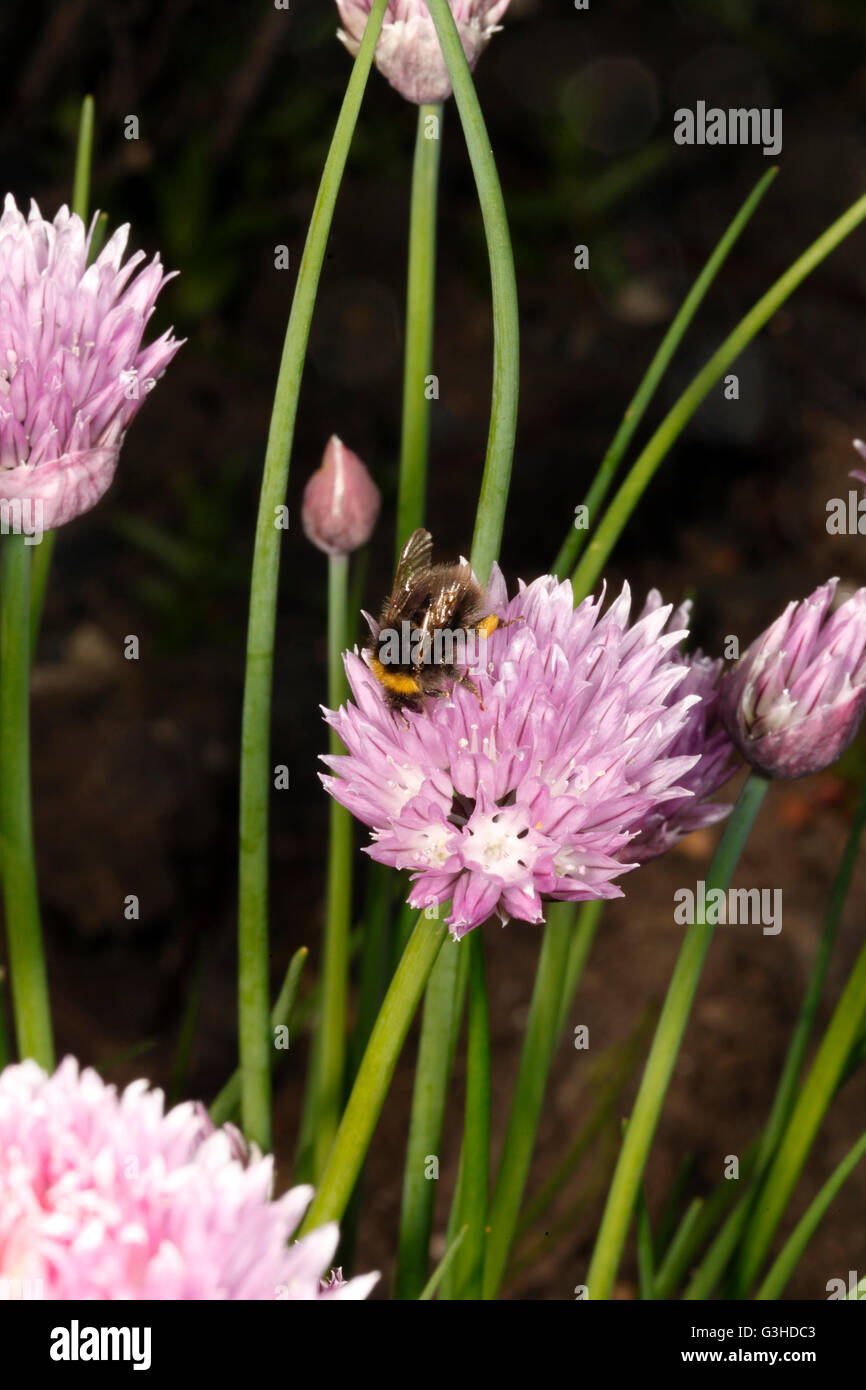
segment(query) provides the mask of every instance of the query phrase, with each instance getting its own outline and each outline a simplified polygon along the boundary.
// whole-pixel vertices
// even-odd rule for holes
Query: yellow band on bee
[[[386,689],[398,694],[421,694],[421,687],[413,676],[402,673],[388,671],[377,657],[372,657],[370,663],[371,669],[374,675]]]

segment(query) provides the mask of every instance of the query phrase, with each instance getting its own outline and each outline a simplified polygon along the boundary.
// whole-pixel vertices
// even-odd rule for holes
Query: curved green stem
[[[429,921],[423,912],[419,917],[384,1000],[373,1030],[315,1196],[302,1228],[306,1232],[330,1220],[339,1220],[347,1204],[371,1139],[394,1072],[403,1043],[447,931],[443,919]]]
[[[31,548],[24,535],[7,534],[0,544],[0,781],[0,855],[11,988],[19,1059],[33,1058],[46,1070],[53,1070],[54,1056],[50,1007],[39,908],[32,821],[30,755],[30,585]]]
[[[616,1276],[648,1155],[678,1056],[714,928],[699,917],[689,926],[677,961],[621,1149],[587,1277],[589,1296],[594,1300],[608,1299]],[[707,875],[706,890],[726,890],[769,784],[762,775],[751,773],[732,812]]]
[[[810,1240],[832,1202],[845,1182],[866,1154],[866,1133],[857,1142],[841,1162],[813,1200],[784,1246],[755,1295],[755,1299],[761,1301],[779,1299]]]
[[[460,1228],[460,1217],[463,1210],[462,1192],[463,1185],[465,1134],[461,1143],[457,1174],[453,1191],[446,1230],[445,1249],[450,1248],[457,1238]],[[452,1301],[458,1297],[453,1263],[440,1283],[439,1301]]]
[[[464,1227],[449,1245],[444,1256],[419,1295],[418,1301],[431,1301],[452,1265],[466,1235],[468,1228]]]
[[[270,1020],[272,1032],[284,1027],[289,1029],[299,990],[301,975],[309,953],[307,947],[300,947],[292,957],[281,990],[271,1012]],[[214,1099],[209,1108],[210,1118],[217,1127],[235,1118],[239,1109],[241,1095],[240,1072],[237,1068]],[[279,1050],[274,1048],[272,1054],[274,1061],[279,1055]]]
[[[256,528],[250,596],[242,724],[239,847],[239,1042],[242,1083],[242,1122],[245,1134],[265,1152],[271,1148],[271,1096],[268,981],[268,822],[270,787],[269,759],[273,660],[280,554],[279,510],[284,506],[301,378],[317,289],[338,193],[387,1],[375,0],[352,70],[325,165],[304,248],[284,342],[266,448]]]
[[[411,1115],[404,1173],[398,1253],[393,1297],[402,1300],[417,1299],[427,1277],[428,1257],[437,1183],[426,1175],[430,1157],[439,1157],[449,1083],[459,1030],[463,993],[460,976],[466,977],[469,955],[459,942],[446,941],[433,968],[425,995],[414,1083]]]
[[[568,1014],[573,1005],[582,975],[600,924],[604,906],[604,899],[593,899],[582,902],[571,935],[568,954],[563,975],[562,993],[556,1031],[557,1037],[562,1034],[568,1020]]]
[[[315,1181],[323,1170],[336,1130],[341,1107],[346,1056],[346,1016],[348,996],[352,885],[352,817],[348,810],[332,799],[330,806],[330,817],[321,1008],[318,1039],[313,1167]],[[346,642],[348,583],[348,556],[331,556],[328,561],[329,583],[328,622],[328,706],[334,710],[344,699],[345,679],[342,655]],[[343,752],[339,737],[330,730],[330,752]]]
[[[487,130],[448,0],[429,0],[429,11],[436,29],[452,85],[477,188],[490,260],[494,343],[492,402],[486,458],[476,518],[471,557],[476,575],[485,583],[501,543],[515,442],[519,381],[519,321],[513,254],[502,192]]]
[[[403,391],[402,430],[396,532],[397,559],[407,537],[423,523],[425,513],[431,401],[426,390],[426,380],[432,369],[436,251],[436,225],[443,107],[441,102],[419,107],[411,190]]]
[[[664,336],[638,389],[627,408],[614,438],[603,459],[584,500],[591,525],[606,496],[624,454],[675,352],[715,278],[777,173],[777,167],[766,172],[744,203],[716,246]],[[573,569],[590,531],[572,527],[552,567],[552,573],[563,575]]]
[[[865,194],[834,222],[775,283],[745,316],[688,386],[657,429],[632,467],[609,506],[573,575],[576,603],[592,591],[615,544],[657,468],[709,392],[728,368],[811,271],[815,269],[866,216],[866,198]]]
[[[517,1224],[535,1142],[550,1066],[560,1032],[560,1023],[563,1013],[563,984],[575,935],[573,904],[553,903],[549,910],[543,938],[518,1073],[509,1114],[508,1126],[490,1208],[488,1239],[484,1275],[484,1298],[495,1298],[500,1288]]]
[[[461,1223],[467,1230],[467,1236],[455,1264],[455,1281],[460,1299],[481,1299],[486,1236],[489,1180],[491,1100],[491,1068],[489,1022],[482,933],[476,929],[462,947],[470,952],[469,975],[469,1014],[463,1158],[463,1176],[460,1201]]]

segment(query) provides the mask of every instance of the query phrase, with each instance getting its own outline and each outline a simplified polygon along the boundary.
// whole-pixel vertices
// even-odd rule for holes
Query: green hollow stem
[[[606,496],[623,457],[681,341],[718,273],[778,172],[776,167],[766,172],[741,207],[710,256],[667,331],[625,413],[584,500],[591,524]],[[552,573],[562,576],[573,569],[590,531],[572,527],[552,567]]]
[[[484,1275],[484,1297],[491,1300],[497,1296],[505,1271],[520,1212],[520,1208],[527,1180],[550,1067],[560,1029],[564,980],[575,930],[572,904],[554,903],[550,907],[543,937],[528,1019],[501,1159],[490,1205],[489,1227]]]
[[[468,1228],[464,1227],[455,1238],[448,1247],[445,1254],[418,1297],[418,1301],[427,1301],[432,1300],[444,1278],[449,1271],[466,1236]]]
[[[31,659],[35,657],[54,549],[56,541],[56,531],[44,532],[32,562],[31,578],[30,627],[30,639]]]
[[[316,1096],[314,1111],[313,1173],[315,1182],[323,1171],[337,1127],[342,1103],[347,1041],[346,1021],[349,977],[349,944],[352,898],[352,817],[348,810],[332,799],[329,810],[330,829],[329,835],[321,1008],[315,1078]],[[345,647],[348,589],[348,556],[330,556],[328,562],[329,584],[328,609],[328,706],[334,710],[344,698],[345,680],[342,653]],[[343,752],[338,736],[330,730],[330,753]]]
[[[757,1301],[774,1300],[780,1298],[811,1238],[841,1188],[866,1154],[866,1133],[852,1148],[817,1194],[792,1233],[754,1296]]]
[[[690,1177],[694,1167],[694,1155],[686,1154],[680,1161],[666,1200],[659,1217],[654,1239],[654,1245],[657,1266],[662,1259],[675,1233],[678,1219],[681,1212]]]
[[[652,1301],[654,1297],[655,1271],[655,1260],[653,1248],[653,1238],[648,1207],[645,1194],[642,1187],[638,1192],[637,1209],[637,1248],[639,1291],[639,1298],[643,1301]]]
[[[736,1202],[735,1195],[741,1182],[746,1179],[750,1183],[757,1155],[757,1143],[753,1143],[741,1163],[739,1180],[722,1179],[705,1203],[695,1228],[687,1240],[683,1238],[679,1268],[674,1272],[679,1283],[694,1265],[697,1252],[703,1249],[709,1239],[710,1244],[699,1265],[695,1268],[682,1296],[687,1301],[703,1300],[710,1297],[727,1268],[745,1224],[750,1202],[751,1184]],[[732,1203],[733,1208],[722,1222]]]
[[[491,1207],[491,1230],[485,1274],[485,1298],[495,1297],[507,1271],[509,1254],[516,1235],[521,1230],[520,1215],[550,1069],[558,1038],[562,1035],[600,922],[603,903],[599,900],[582,903],[575,926],[575,904],[555,904],[551,909],[540,956],[524,1049],[512,1102],[508,1126]],[[555,1010],[552,1003],[556,990],[555,969],[561,964],[559,1003]],[[552,919],[554,928],[549,944],[557,943],[552,964],[546,949]],[[558,945],[567,938],[567,948],[561,953]]]
[[[699,916],[688,928],[675,967],[617,1163],[586,1281],[591,1299],[599,1301],[609,1297],[617,1273],[647,1159],[687,1025],[714,927]],[[763,776],[751,772],[729,819],[707,875],[706,892],[716,889],[726,891],[769,784]]]
[[[866,195],[863,195],[806,250],[759,300],[740,322],[692,381],[666,416],[633,465],[605,512],[573,574],[576,603],[592,591],[616,542],[659,465],[709,392],[730,366],[800,284],[866,217]]]
[[[425,517],[431,401],[427,388],[427,379],[432,371],[436,253],[436,229],[443,107],[441,102],[419,106],[411,186],[401,446],[396,531],[397,559],[407,537],[423,523]]]
[[[387,992],[372,1032],[314,1199],[302,1229],[308,1231],[330,1220],[339,1220],[344,1212],[368,1148],[408,1030],[447,932],[443,918],[430,920],[421,913]]]
[[[83,100],[80,114],[73,183],[71,210],[86,222],[89,210],[93,144],[94,140],[95,112],[94,98],[88,94]]]
[[[652,1010],[646,1009],[632,1034],[624,1043],[610,1050],[603,1060],[602,1067],[607,1077],[594,1103],[583,1118],[581,1126],[570,1141],[565,1151],[540,1186],[522,1206],[516,1234],[517,1240],[528,1233],[534,1224],[541,1219],[574,1174],[578,1164],[597,1139],[607,1130],[620,1104],[620,1097],[630,1080],[634,1069],[643,1053],[646,1040],[656,1019]]]
[[[356,1017],[350,1041],[348,1066],[351,1079],[355,1076],[386,988],[389,941],[394,880],[393,869],[371,860],[367,870],[367,883],[364,907]]]
[[[563,975],[562,995],[557,1026],[557,1036],[561,1035],[568,1020],[568,1015],[574,1001],[582,975],[600,924],[605,900],[597,899],[582,903],[578,913],[576,925],[572,931],[568,954]]]
[[[54,1070],[54,1053],[48,988],[39,909],[32,820],[30,758],[30,584],[31,550],[24,535],[7,534],[0,545],[0,857],[11,990],[19,1059],[32,1058],[48,1071]]]
[[[460,942],[447,940],[439,953],[425,993],[415,1075],[403,1184],[399,1239],[393,1297],[402,1300],[412,1300],[419,1297],[427,1275],[437,1182],[427,1175],[430,1159],[439,1160],[449,1082],[456,1049],[469,954]]]
[[[14,1060],[10,1042],[6,1016],[6,970],[0,967],[0,1072],[9,1063]]]
[[[239,827],[238,1001],[243,1130],[265,1152],[271,1148],[271,1094],[268,983],[268,839],[270,784],[269,760],[273,663],[280,556],[278,520],[285,501],[300,386],[316,295],[338,193],[387,1],[375,0],[351,73],[324,168],[300,264],[280,364],[267,441],[256,526],[250,596],[242,720]]]
[[[486,127],[456,25],[447,0],[430,0],[429,8],[452,85],[477,188],[486,237],[490,266],[494,341],[491,413],[485,464],[476,517],[471,556],[474,572],[485,583],[500,549],[514,451],[519,387],[519,319],[513,253],[502,191]]]
[[[167,1090],[167,1108],[173,1107],[182,1099],[187,1087],[190,1065],[201,1009],[204,981],[204,973],[210,942],[203,935],[199,941],[190,978],[185,990],[186,998]]]
[[[460,1218],[463,1207],[462,1198],[465,1136],[461,1146],[457,1175],[453,1191],[446,1231],[446,1249],[450,1248],[456,1239],[460,1230]],[[450,1301],[458,1298],[453,1263],[441,1281],[439,1296],[440,1301]]]
[[[89,211],[92,156],[94,139],[95,109],[93,97],[88,94],[83,100],[80,115],[75,160],[71,210],[86,223]],[[30,601],[31,645],[31,655],[35,651],[56,537],[56,532],[50,531],[44,534],[32,560]],[[91,246],[90,261],[96,252]]]
[[[310,1047],[307,1082],[298,1139],[298,1152],[295,1175],[298,1181],[312,1181],[322,1169],[335,1131],[342,1096],[345,1061],[345,1021],[348,993],[352,884],[352,833],[350,813],[332,799],[329,806],[329,828],[326,878],[323,963],[320,984],[317,1027]],[[328,563],[327,704],[334,710],[343,702],[347,691],[342,652],[351,644],[350,617],[356,610],[348,556],[331,556]],[[329,753],[338,755],[344,751],[338,735],[329,730]],[[365,944],[370,923],[365,913]]]
[[[462,947],[469,950],[469,985],[467,1074],[463,1147],[463,1176],[460,1199],[460,1223],[468,1233],[456,1261],[454,1277],[459,1299],[470,1300],[481,1299],[485,1250],[490,1163],[491,1069],[489,1021],[482,932],[476,929]]]
[[[653,1298],[657,1300],[669,1298],[679,1282],[688,1257],[687,1252],[699,1229],[700,1219],[705,1205],[703,1199],[695,1198],[689,1205],[666,1250],[655,1275],[653,1289]]]
[[[849,977],[791,1114],[774,1158],[755,1203],[751,1220],[743,1240],[739,1280],[743,1288],[750,1288],[758,1274],[820,1126],[837,1088],[866,1012],[866,949],[864,945]]]
[[[274,1036],[280,1028],[289,1028],[298,993],[302,973],[309,953],[307,947],[301,947],[292,957],[279,994],[271,1012],[271,1030]],[[214,1124],[219,1126],[233,1119],[239,1110],[241,1097],[241,1083],[240,1070],[236,1069],[209,1106],[209,1114]],[[277,1060],[281,1050],[274,1047],[272,1051],[273,1061]]]
[[[368,865],[365,898],[362,913],[359,972],[354,1022],[350,1033],[344,1087],[346,1094],[356,1075],[387,985],[387,965],[392,902],[395,877],[392,868],[371,861]],[[362,1168],[341,1224],[339,1258],[345,1266],[352,1268],[364,1195],[365,1174]],[[350,957],[352,953],[353,931],[350,935]]]

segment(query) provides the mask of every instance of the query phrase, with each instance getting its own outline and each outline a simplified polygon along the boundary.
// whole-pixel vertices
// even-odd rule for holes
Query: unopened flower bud
[[[791,779],[821,771],[837,760],[855,738],[866,704],[866,589],[861,588],[834,612],[830,610],[838,581],[833,578],[800,603],[790,603],[782,615],[749,647],[735,667],[723,679],[720,690],[720,715],[730,737],[748,762],[769,776]]]
[[[442,101],[451,95],[451,85],[436,30],[424,0],[390,0],[376,46],[375,61],[380,72],[404,98],[418,104]],[[470,69],[474,68],[508,6],[509,0],[448,0]],[[336,0],[343,28],[337,35],[352,55],[356,56],[374,0]]]
[[[310,478],[305,489],[302,507],[302,525],[307,538],[327,555],[346,555],[368,542],[376,523],[381,505],[380,492],[362,461],[334,434],[327,444],[320,467]]]

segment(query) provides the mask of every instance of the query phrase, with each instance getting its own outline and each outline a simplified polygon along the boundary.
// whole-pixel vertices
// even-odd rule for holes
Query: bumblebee
[[[471,691],[483,708],[480,692],[467,673],[460,669],[460,657],[474,637],[486,638],[501,625],[498,617],[490,612],[485,592],[475,579],[468,561],[452,564],[432,564],[432,535],[420,527],[407,539],[398,562],[393,588],[380,613],[380,633],[366,649],[371,671],[382,686],[386,703],[395,713],[406,709],[421,712],[425,697],[445,697],[457,683]]]

